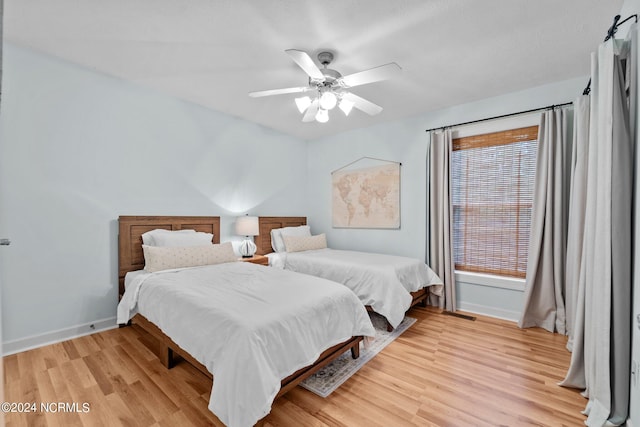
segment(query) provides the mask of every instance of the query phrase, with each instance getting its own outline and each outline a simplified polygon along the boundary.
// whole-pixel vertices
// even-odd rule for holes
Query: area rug
[[[365,349],[361,342],[360,357],[357,359],[352,359],[350,350],[346,352],[322,369],[299,384],[310,391],[322,397],[327,397],[372,358],[416,322],[416,318],[405,317],[398,327],[391,332],[387,331],[385,318],[375,313],[370,313],[371,319],[376,331],[375,339]]]

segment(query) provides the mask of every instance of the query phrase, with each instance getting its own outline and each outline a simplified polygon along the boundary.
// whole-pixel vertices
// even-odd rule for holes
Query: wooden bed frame
[[[144,269],[144,260],[141,235],[150,230],[160,228],[170,230],[193,229],[214,234],[213,243],[219,243],[220,235],[220,217],[185,216],[119,216],[119,286],[120,298],[124,292],[124,278],[127,272]],[[156,355],[167,368],[171,368],[175,364],[174,354],[179,355],[212,380],[213,376],[206,367],[181,348],[155,325],[140,314],[136,314],[130,323],[138,326],[154,338]],[[359,344],[363,337],[357,336],[349,339],[324,351],[315,363],[299,370],[282,380],[280,390],[276,397],[285,393],[350,349],[353,359],[359,358]]]
[[[259,223],[259,235],[255,237],[255,242],[257,249],[256,254],[265,255],[273,252],[271,237],[271,230],[286,227],[296,227],[304,225],[307,225],[307,217],[259,217],[258,221]]]
[[[265,255],[274,252],[272,247],[271,236],[271,230],[274,229],[288,227],[295,227],[303,225],[307,225],[307,217],[259,217],[259,235],[255,237],[255,243],[257,247],[256,254]],[[417,305],[426,306],[429,295],[428,289],[424,288],[414,292],[411,292],[412,300],[410,307]],[[388,323],[387,328],[390,332],[393,328]],[[370,306],[366,306],[368,311],[374,311]]]
[[[174,231],[184,229],[190,229],[213,234],[212,243],[220,243],[220,217],[190,216],[119,216],[119,250],[118,254],[119,264],[119,292],[120,298],[124,292],[124,279],[127,272],[140,270],[144,269],[144,257],[142,247],[142,234],[153,229],[162,229]]]

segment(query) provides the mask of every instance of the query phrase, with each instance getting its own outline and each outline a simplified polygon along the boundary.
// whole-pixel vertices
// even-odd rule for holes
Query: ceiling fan
[[[305,96],[294,99],[300,112],[304,114],[302,120],[304,122],[317,121],[323,123],[329,120],[329,111],[337,106],[348,116],[354,107],[370,115],[380,114],[383,108],[349,91],[350,88],[389,79],[400,73],[401,69],[396,63],[390,63],[345,76],[341,75],[338,71],[327,68],[335,56],[329,51],[320,52],[317,56],[319,62],[324,67],[320,69],[306,52],[294,49],[290,49],[285,51],[309,77],[308,86],[294,87],[253,92],[248,93],[252,97],[261,97],[274,95],[298,93],[310,93],[310,96]]]

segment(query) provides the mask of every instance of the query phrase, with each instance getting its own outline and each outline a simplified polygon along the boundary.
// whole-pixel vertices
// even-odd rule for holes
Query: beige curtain
[[[456,311],[457,307],[456,300],[454,267],[453,248],[451,186],[450,170],[452,147],[452,138],[449,130],[438,132],[433,130],[430,134],[431,140],[429,148],[429,173],[428,222],[427,227],[429,231],[428,264],[441,279],[444,284],[444,297],[439,297],[438,306],[449,311]]]
[[[537,326],[552,332],[557,331],[564,334],[566,330],[566,321],[564,300],[565,284],[566,241],[567,232],[570,171],[571,141],[568,123],[569,113],[566,108],[545,111],[541,116],[538,135],[538,145],[532,216],[525,289],[525,302],[519,325],[522,328]]]
[[[584,310],[579,308],[578,299],[584,300],[584,293],[579,297],[581,288],[579,286],[583,252],[586,201],[587,155],[589,132],[590,110],[590,97],[582,94],[574,103],[572,160],[571,167],[571,185],[569,205],[569,213],[567,237],[565,310],[566,314],[566,332],[569,337],[567,344],[567,349],[572,352],[575,334],[576,317],[580,316],[584,319]]]
[[[592,55],[592,91],[590,109],[585,192],[586,197],[582,249],[576,304],[575,328],[573,332],[571,365],[562,385],[583,389],[583,394],[589,399],[586,410],[588,426],[623,425],[626,421],[629,410],[631,318],[632,235],[633,143],[631,136],[636,114],[630,114],[630,107],[635,110],[637,91],[635,77],[637,73],[636,59],[638,28],[635,24],[629,31],[630,39],[625,41],[612,39],[600,45],[597,54]]]

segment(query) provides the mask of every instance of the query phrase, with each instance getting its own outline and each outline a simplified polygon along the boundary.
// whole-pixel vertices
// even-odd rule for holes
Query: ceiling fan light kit
[[[324,67],[320,69],[306,52],[294,49],[290,49],[285,51],[308,76],[308,86],[268,90],[248,93],[252,97],[260,97],[283,94],[314,92],[314,95],[295,98],[295,103],[302,116],[302,122],[316,121],[325,124],[329,119],[329,111],[337,106],[347,117],[354,107],[370,115],[376,115],[382,111],[382,107],[356,95],[348,90],[353,87],[371,83],[392,78],[400,72],[401,68],[395,63],[391,63],[353,74],[342,76],[338,71],[328,68],[334,57],[331,52],[320,52],[317,56],[319,63]]]
[[[348,116],[354,106],[354,103],[346,99],[342,99],[339,105],[339,107],[343,112],[346,116]]]
[[[306,96],[303,97],[295,98],[295,102],[300,113],[303,114],[310,105],[311,105],[312,101],[310,97]]]
[[[326,110],[330,110],[334,108],[337,104],[337,97],[333,91],[329,90],[325,90],[321,95],[319,99],[320,105],[320,107]]]
[[[324,109],[319,109],[315,117],[315,119],[317,122],[324,123],[328,122],[329,118],[328,111]]]

